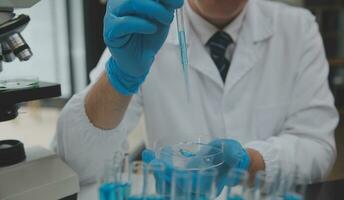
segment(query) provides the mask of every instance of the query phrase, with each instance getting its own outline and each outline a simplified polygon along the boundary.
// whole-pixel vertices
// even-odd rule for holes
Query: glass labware
[[[192,199],[201,200],[214,200],[217,196],[217,185],[216,181],[218,173],[218,172],[215,168],[211,168],[211,169],[195,171],[191,171],[192,177]]]
[[[165,199],[168,195],[166,191],[165,170],[165,166],[160,163],[144,164],[146,163],[136,161],[132,163],[130,173],[130,191],[128,196],[128,200],[161,200]]]
[[[247,171],[240,169],[236,169],[234,168],[229,171],[227,178],[227,188],[228,186],[227,195],[227,200],[242,200],[247,199],[248,195],[247,193],[248,181],[248,175]]]
[[[130,168],[130,176],[129,174],[130,180],[130,189],[128,197],[128,200],[138,200],[143,199],[144,193],[144,187],[145,187],[144,183],[145,163],[144,163],[140,161],[135,161],[131,163]]]
[[[214,168],[220,166],[223,162],[223,149],[207,144],[196,142],[183,142],[181,143],[172,145],[168,145],[158,149],[158,157],[162,160],[166,162],[171,164],[175,169],[184,170],[204,170]]]
[[[214,169],[209,169],[205,170],[192,171],[188,170],[174,170],[172,174],[171,188],[170,199],[173,200],[212,200],[216,198],[217,194],[216,180],[218,172]]]
[[[190,98],[190,92],[189,73],[189,68],[188,59],[187,46],[184,20],[183,9],[184,8],[180,8],[176,10],[175,15],[176,13],[177,29],[179,42],[181,62],[183,70],[184,79],[186,86],[186,88],[188,99]]]
[[[155,143],[155,149],[156,157],[166,165],[169,172],[169,177],[171,177],[172,182],[171,192],[171,199],[180,199],[185,200],[189,199],[196,200],[208,200],[215,199],[217,193],[216,189],[217,169],[224,162],[223,157],[223,148],[209,144],[209,137],[201,137],[192,139],[191,135],[183,137],[184,139],[188,137],[189,140],[182,142],[176,141],[174,137],[162,140]],[[191,188],[191,192],[189,192],[189,188]]]
[[[193,195],[192,190],[192,181],[193,179],[192,172],[187,170],[174,170],[172,173],[171,189],[171,193],[170,194],[171,200],[193,200],[192,195]]]
[[[289,200],[303,200],[305,196],[307,185],[310,184],[310,181],[305,173],[300,170],[299,169],[297,165],[294,165],[290,163],[284,163],[285,168],[290,170],[281,175],[281,177],[279,182],[277,195],[278,199]]]
[[[144,176],[144,184],[143,195],[144,199],[149,200],[162,200],[166,198],[169,194],[168,195],[166,189],[167,181],[166,183],[165,165],[161,163],[157,163],[151,162],[153,163],[147,164],[145,165]]]
[[[303,200],[305,196],[307,186],[310,182],[306,177],[305,175],[301,175],[296,171],[295,170],[294,175],[289,176],[284,182],[285,186],[285,190],[286,189],[284,194],[283,197],[284,200]]]
[[[261,172],[257,172],[255,179],[253,192],[253,196],[254,200],[273,200],[276,198],[276,194],[279,186],[280,180],[280,174],[276,172],[277,173],[272,173],[269,175],[264,171],[259,171]]]
[[[120,152],[115,152],[113,159],[107,160],[105,161],[103,173],[99,180],[99,200],[125,200],[127,197],[130,189],[129,182],[129,175],[127,167],[129,162],[129,156]]]

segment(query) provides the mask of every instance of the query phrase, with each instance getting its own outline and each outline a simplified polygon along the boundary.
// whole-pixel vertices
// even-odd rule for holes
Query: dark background
[[[95,67],[101,55],[105,48],[102,35],[103,25],[103,17],[105,13],[105,5],[98,0],[84,0],[85,28],[86,51],[87,75]]]

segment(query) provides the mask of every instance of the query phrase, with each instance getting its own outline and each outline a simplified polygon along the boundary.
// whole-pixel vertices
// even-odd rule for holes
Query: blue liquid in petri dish
[[[130,196],[129,195],[128,200],[164,200],[164,198],[162,196],[158,195],[153,195],[144,197],[140,196]]]
[[[182,156],[188,158],[196,156],[196,154],[190,151],[184,149],[180,149],[179,151]]]
[[[227,197],[227,200],[243,200],[245,199],[241,196],[239,195],[235,195],[231,197]]]
[[[288,193],[288,195],[287,193],[283,199],[284,200],[303,200],[303,197],[301,195],[293,193]]]
[[[126,200],[130,190],[129,184],[117,183],[106,183],[102,185],[101,186],[99,189],[99,199],[102,200]]]

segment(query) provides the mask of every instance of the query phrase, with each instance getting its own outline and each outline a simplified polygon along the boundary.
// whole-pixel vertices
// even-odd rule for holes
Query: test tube
[[[264,171],[259,171],[261,172],[257,172],[254,185],[253,196],[254,200],[273,200],[275,199],[278,187],[278,184],[280,180],[279,176],[280,176],[278,172],[276,170],[276,173],[272,173],[269,175]]]
[[[127,197],[129,190],[129,177],[125,167],[129,161],[129,156],[117,151],[114,155],[113,159],[107,160],[105,161],[103,174],[100,178],[99,195],[99,200],[123,200]]]
[[[218,172],[214,169],[206,169],[208,170],[192,171],[192,183],[193,199],[204,200],[212,200],[216,198],[217,194],[216,180]]]
[[[227,195],[227,200],[242,200],[247,199],[244,197],[248,195],[246,193],[248,181],[248,175],[247,171],[240,169],[231,169],[228,174],[227,179],[227,188],[228,186]]]
[[[171,200],[193,200],[192,195],[192,172],[191,172],[187,170],[174,170],[172,174],[171,188],[171,192],[170,197],[171,195]]]
[[[128,198],[128,200],[139,200],[143,199],[144,193],[144,171],[145,163],[138,161],[134,161],[130,166],[130,190]]]
[[[284,200],[302,200],[304,199],[307,185],[308,184],[311,182],[305,177],[307,176],[300,174],[296,169],[293,173],[293,175],[286,177],[286,179],[284,182],[285,186],[284,187],[285,189],[283,197]]]
[[[144,182],[144,199],[151,200],[161,200],[165,199],[168,195],[166,191],[166,182],[165,171],[165,167],[166,166],[161,163],[150,163],[152,164],[145,165]]]
[[[115,177],[113,173],[113,169],[114,170],[112,163],[113,164],[112,160],[106,160],[104,166],[103,173],[100,178],[99,192],[99,199],[102,200],[114,200],[116,197],[114,190],[115,192],[115,186],[114,181]]]

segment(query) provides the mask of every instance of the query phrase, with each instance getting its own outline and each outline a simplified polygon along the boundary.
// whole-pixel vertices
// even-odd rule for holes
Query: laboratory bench
[[[331,181],[313,184],[309,186],[308,186],[305,200],[343,200],[344,198],[344,178],[343,180]],[[81,187],[81,191],[78,196],[78,200],[96,200],[98,199],[98,195],[97,184],[92,184],[94,185],[90,185]],[[217,200],[221,200],[224,199],[222,194]]]

